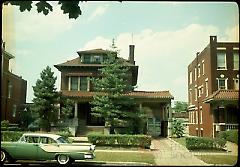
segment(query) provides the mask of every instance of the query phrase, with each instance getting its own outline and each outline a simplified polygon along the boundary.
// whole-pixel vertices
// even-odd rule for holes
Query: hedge
[[[200,149],[223,149],[225,147],[226,141],[225,139],[216,138],[212,139],[214,138],[197,137],[187,137],[186,140],[186,145],[187,149],[191,150]]]
[[[89,141],[95,145],[102,146],[128,146],[146,148],[150,148],[151,142],[151,136],[143,135],[122,135],[118,134],[114,135],[93,134],[88,134],[87,136]]]
[[[220,134],[217,135],[218,138],[227,140],[228,141],[238,144],[238,130],[230,130],[226,131],[222,131],[218,133]]]
[[[18,141],[20,137],[21,137],[24,132],[16,131],[1,131],[1,141],[14,141],[12,142]]]

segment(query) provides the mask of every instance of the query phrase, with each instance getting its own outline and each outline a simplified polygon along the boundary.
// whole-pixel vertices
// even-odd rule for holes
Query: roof
[[[174,98],[170,93],[169,91],[135,91],[131,92],[126,94],[126,95],[136,98],[145,98],[162,99],[172,99]],[[92,97],[97,93],[93,92],[89,92],[73,91],[68,91],[64,90],[66,91],[62,91],[62,93],[64,96],[75,97],[80,97],[87,98]]]
[[[78,54],[105,54],[110,51],[106,50],[101,49],[103,48],[97,48],[99,49],[94,49],[81,51],[77,51]]]
[[[46,133],[25,133],[22,135],[32,136],[36,136],[45,137],[49,137],[56,140],[57,139],[62,136],[59,135]]]
[[[70,60],[66,61],[66,62],[55,65],[53,66],[58,67],[78,67],[82,66],[89,67],[97,66],[99,67],[104,66],[106,65],[100,64],[91,64],[83,63],[80,61],[80,57],[77,57],[77,58]],[[122,60],[123,60],[125,65],[128,66],[135,66],[135,65],[130,63],[125,59],[117,57]]]
[[[207,103],[211,101],[224,100],[239,100],[239,90],[220,90],[222,89],[215,91],[213,94],[203,100],[206,104]]]
[[[3,55],[5,56],[9,59],[15,58],[14,57],[14,56],[8,52],[4,50],[2,50]]]

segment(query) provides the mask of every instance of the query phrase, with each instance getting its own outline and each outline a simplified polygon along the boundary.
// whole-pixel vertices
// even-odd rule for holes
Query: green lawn
[[[171,138],[173,140],[177,142],[183,146],[186,147],[186,137],[174,138],[175,137]]]
[[[196,157],[200,159],[209,164],[219,164],[234,165],[236,164],[237,160],[238,157],[233,155],[196,155]]]
[[[95,152],[96,157],[91,161],[100,161],[117,162],[139,162],[146,163],[150,164],[155,165],[154,156],[151,152]]]

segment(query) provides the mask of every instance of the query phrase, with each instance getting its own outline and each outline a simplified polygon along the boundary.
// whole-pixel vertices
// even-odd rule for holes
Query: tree
[[[32,108],[34,112],[38,113],[40,126],[42,128],[46,131],[49,132],[51,128],[51,124],[57,122],[58,116],[58,107],[55,105],[57,104],[59,100],[59,96],[58,92],[56,92],[55,84],[57,77],[54,77],[54,72],[52,72],[50,67],[48,66],[43,70],[40,75],[40,79],[37,80],[36,85],[37,86],[33,86],[34,94],[35,98],[32,99],[34,103]]]
[[[76,19],[77,18],[82,14],[82,12],[79,5],[79,1],[58,1],[58,5],[61,5],[61,9],[63,12],[63,14],[69,14],[69,18],[71,19],[72,18]],[[19,6],[19,10],[22,12],[28,10],[29,12],[32,8],[32,5],[33,1],[4,1],[4,3],[2,4],[6,5],[10,4],[15,6]],[[46,15],[51,11],[53,11],[53,7],[52,7],[51,3],[50,3],[46,1],[40,1],[36,3],[38,13],[42,13],[41,12],[45,15]]]
[[[103,68],[99,69],[101,78],[91,78],[94,87],[94,91],[97,92],[93,99],[94,100],[90,103],[92,106],[92,115],[96,117],[101,117],[105,119],[106,126],[110,127],[110,134],[114,134],[115,127],[125,127],[130,126],[133,119],[136,119],[138,110],[133,98],[132,97],[125,95],[132,91],[134,87],[129,83],[129,74],[128,76],[129,68],[124,65],[123,60],[118,58],[116,52],[110,51],[108,53],[108,59],[102,64],[106,65]]]
[[[173,108],[174,112],[186,112],[187,110],[188,105],[187,102],[180,101],[176,101],[175,106]]]

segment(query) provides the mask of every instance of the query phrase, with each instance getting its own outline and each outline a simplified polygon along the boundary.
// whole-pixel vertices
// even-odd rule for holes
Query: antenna
[[[132,40],[132,45],[133,43],[133,32],[131,36]]]

